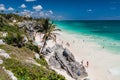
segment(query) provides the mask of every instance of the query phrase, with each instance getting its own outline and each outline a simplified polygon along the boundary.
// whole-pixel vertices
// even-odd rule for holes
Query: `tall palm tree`
[[[43,43],[44,41],[41,51],[42,52],[46,45],[46,43],[48,39],[53,39],[56,43],[56,33],[52,33],[55,31],[62,31],[60,29],[56,29],[56,25],[54,25],[52,21],[52,23],[49,22],[49,19],[45,19],[44,23],[43,24],[44,32]]]

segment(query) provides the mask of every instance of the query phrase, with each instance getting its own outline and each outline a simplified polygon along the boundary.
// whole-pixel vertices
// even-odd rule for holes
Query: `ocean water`
[[[95,42],[99,44],[105,48],[107,50],[111,51],[116,54],[120,55],[120,21],[108,21],[102,20],[104,21],[100,20],[102,21],[97,20],[99,21],[57,21],[53,22],[57,25],[57,27],[64,31],[69,33],[70,34],[74,34],[78,35],[79,38],[79,35],[82,35],[80,34],[84,35],[85,40],[87,38],[89,38],[88,41]]]

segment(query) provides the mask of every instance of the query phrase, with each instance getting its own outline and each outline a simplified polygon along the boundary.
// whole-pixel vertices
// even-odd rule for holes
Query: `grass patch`
[[[5,60],[3,65],[7,68],[5,69],[11,70],[18,79],[19,80],[64,80],[66,79],[62,76],[51,70],[46,69],[41,66],[42,67],[34,66],[36,65],[22,63],[17,60],[13,59],[9,59]]]
[[[2,49],[6,51],[8,53],[9,53],[13,50],[11,48],[13,47],[9,46],[8,48],[8,45],[0,45],[0,49]]]
[[[48,67],[48,65],[45,59],[42,55],[40,55],[40,59],[35,59],[36,61],[37,62],[42,65]]]
[[[17,33],[18,29],[17,27],[9,26],[2,26],[4,27],[0,27],[0,31],[10,32]]]
[[[0,66],[0,80],[11,80],[7,74],[3,71],[2,66]]]
[[[23,60],[29,57],[34,58],[34,54],[32,50],[31,52],[31,50],[24,47],[23,48],[19,48],[9,45],[5,44],[7,45],[0,45],[0,49],[2,49],[6,51],[10,56],[15,58],[19,60]]]
[[[26,44],[25,47],[37,53],[39,53],[39,50],[41,49],[37,48],[39,47],[32,44]]]
[[[13,34],[12,32],[10,35],[10,32],[7,36],[7,37],[4,38],[4,39],[7,44],[15,46],[21,48],[23,46],[24,46],[23,40],[23,36],[22,36],[18,33],[14,34],[16,33]]]

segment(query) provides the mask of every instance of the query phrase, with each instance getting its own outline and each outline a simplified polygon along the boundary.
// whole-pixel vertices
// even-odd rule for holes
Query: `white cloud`
[[[53,11],[51,10],[47,11],[51,14],[53,14]]]
[[[30,10],[24,9],[24,12],[30,12]]]
[[[5,8],[4,4],[0,4],[0,10],[5,10]]]
[[[14,8],[10,7],[9,6],[8,11],[14,11]]]
[[[36,5],[38,6],[33,6],[33,9],[37,11],[39,11],[43,9],[44,8],[40,5]]]
[[[40,12],[40,17],[44,17],[45,16],[44,12]]]
[[[37,0],[24,0],[27,2],[32,2]]]
[[[92,12],[92,9],[88,9],[87,12]]]
[[[24,8],[26,8],[26,6],[27,5],[23,4],[19,7]]]
[[[24,11],[20,13],[20,14],[24,16],[29,17],[31,16],[31,12],[30,11],[25,9]]]

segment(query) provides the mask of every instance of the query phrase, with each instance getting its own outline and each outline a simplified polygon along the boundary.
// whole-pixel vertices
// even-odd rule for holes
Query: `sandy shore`
[[[77,38],[77,36],[68,34],[68,33],[61,32],[57,37],[58,40],[57,40],[59,44],[61,44],[65,47],[69,48],[69,49],[73,54],[74,55],[76,60],[79,62],[81,62],[83,60],[84,63],[82,64],[86,65],[86,61],[89,61],[89,66],[90,67],[86,68],[89,76],[87,77],[90,78],[92,80],[120,80],[120,55],[117,55],[110,52],[106,50],[106,49],[99,45],[95,42],[88,41],[88,39],[86,40],[81,39],[83,38]],[[67,42],[71,45],[69,46],[66,45]],[[79,35],[79,37],[84,37],[81,35]]]
[[[89,38],[85,39],[85,37],[83,41],[82,35],[80,35],[78,36],[82,38],[77,38],[77,36],[73,34],[73,35],[67,33],[61,32],[60,31],[60,35],[57,35],[57,43],[61,44],[65,47],[66,47],[72,52],[75,57],[75,59],[79,62],[81,62],[83,59],[83,64],[86,65],[86,61],[89,61],[89,66],[90,67],[86,68],[89,76],[87,77],[91,79],[89,80],[120,80],[120,55],[116,55],[108,51],[104,48],[96,43],[96,42],[89,41],[88,42]],[[55,70],[59,73],[63,75],[69,80],[75,80],[71,78],[66,74],[66,73],[60,70]],[[52,47],[54,45],[52,41],[49,41],[48,46]],[[70,45],[71,46],[66,45],[67,41]]]

